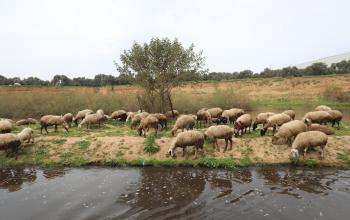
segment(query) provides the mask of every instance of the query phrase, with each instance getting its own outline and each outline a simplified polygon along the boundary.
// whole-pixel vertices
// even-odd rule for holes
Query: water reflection
[[[36,169],[32,167],[27,168],[23,167],[16,167],[14,168],[4,168],[0,169],[0,188],[6,189],[10,192],[14,192],[20,190],[23,183],[27,182],[30,183],[34,182],[36,179]]]
[[[47,169],[43,170],[43,176],[48,179],[52,179],[58,177],[63,177],[65,174],[65,169],[63,168],[49,168],[51,169]]]

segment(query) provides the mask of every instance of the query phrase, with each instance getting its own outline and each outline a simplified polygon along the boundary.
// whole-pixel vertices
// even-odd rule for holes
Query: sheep
[[[66,122],[64,120],[63,116],[51,115],[46,115],[40,118],[41,131],[41,135],[42,133],[43,127],[48,134],[47,127],[52,126],[54,126],[55,130],[56,133],[57,131],[57,127],[58,125],[62,125],[64,129],[68,132],[68,126]]]
[[[168,151],[168,154],[172,156],[172,157],[176,157],[175,150],[179,147],[183,149],[183,153],[182,156],[186,155],[185,154],[185,149],[190,146],[195,146],[195,157],[197,157],[197,152],[200,148],[203,152],[204,138],[204,136],[202,132],[198,131],[190,130],[192,131],[185,131],[179,134],[172,142]]]
[[[21,132],[17,134],[17,136],[23,144],[26,140],[28,144],[32,139],[32,143],[34,143],[34,133],[32,128],[24,128]]]
[[[85,124],[86,124],[88,130],[89,128],[90,130],[91,124],[98,124],[100,128],[101,126],[101,122],[105,121],[107,118],[103,111],[104,110],[99,109],[96,113],[92,114],[86,114],[85,118],[80,122],[78,127],[80,128]]]
[[[110,118],[121,121],[126,121],[126,120],[128,116],[126,111],[124,110],[117,110],[119,111],[114,111],[110,116]]]
[[[167,129],[167,116],[166,118],[165,114],[157,113],[153,113],[155,114],[151,114],[158,119],[159,123],[159,125],[160,125],[163,130],[163,128]]]
[[[176,121],[174,126],[172,130],[171,131],[172,136],[174,136],[178,129],[182,129],[183,132],[185,128],[187,130],[192,130],[195,124],[195,120],[193,116],[194,115],[181,115]]]
[[[146,133],[149,129],[150,128],[154,128],[155,130],[155,136],[157,136],[158,127],[159,121],[154,115],[151,114],[141,120],[140,124],[137,130],[139,134],[141,137],[143,132],[143,136],[146,137]]]
[[[197,112],[196,117],[197,115],[197,128],[198,126],[198,122],[200,127],[201,127],[202,123],[203,120],[206,124],[211,123],[211,116],[209,112],[205,109],[201,109]]]
[[[235,108],[231,108],[233,109],[226,110],[222,112],[221,118],[224,118],[223,122],[230,123],[234,123],[235,120],[239,117],[245,113],[243,109]]]
[[[225,145],[224,152],[226,152],[228,144],[228,140],[230,143],[230,150],[232,150],[232,137],[234,133],[234,129],[233,129],[226,125],[215,125],[217,126],[212,126],[207,129],[204,134],[205,139],[208,138],[212,138],[214,139],[214,143],[213,147],[215,148],[215,145],[218,152],[220,151],[217,141],[217,139],[225,139]]]
[[[39,122],[35,119],[31,118],[27,118],[27,119],[18,120],[16,123],[17,127],[18,126],[24,125],[35,124]]]
[[[11,123],[12,124],[16,123],[11,119],[5,118],[0,118],[0,122],[1,120],[5,120]]]
[[[169,110],[170,111],[165,112],[165,116],[168,118],[177,118],[179,115],[179,111],[174,109],[173,111]]]
[[[325,125],[322,125],[314,123],[315,124],[308,125],[307,128],[308,131],[320,131],[328,135],[331,135],[335,133],[334,129]]]
[[[275,115],[275,113],[271,112],[266,112],[264,113],[259,113],[256,117],[253,123],[252,128],[254,131],[260,123],[261,124],[264,126],[267,122],[268,117],[273,116],[271,115]]]
[[[71,126],[71,124],[73,120],[73,114],[71,113],[65,113],[67,114],[63,115],[64,120],[68,125],[69,129]]]
[[[272,144],[276,145],[291,144],[294,137],[295,138],[299,133],[304,132],[307,130],[307,127],[303,121],[299,120],[292,120],[282,125],[279,129],[276,134],[273,135],[272,140]]]
[[[12,152],[12,153],[16,154],[16,160],[18,156],[17,154],[19,149],[21,145],[21,142],[18,136],[14,134],[10,133],[6,133],[8,134],[0,134],[0,150],[6,150],[4,151],[11,150]]]
[[[145,118],[150,114],[147,112],[143,112],[136,114],[132,119],[130,125],[131,129],[133,129],[137,127],[143,118]]]
[[[330,111],[326,111],[331,115],[332,128],[335,124],[337,124],[339,128],[340,125],[340,121],[341,121],[343,116],[341,112],[337,110],[328,110]]]
[[[321,158],[324,158],[324,148],[326,147],[328,140],[328,136],[322,132],[320,131],[307,131],[305,132],[299,133],[294,140],[292,145],[291,154],[292,157],[297,158],[299,157],[299,152],[303,152],[303,156],[305,157],[306,153],[310,147],[315,147],[319,146],[321,150]]]
[[[309,112],[304,115],[303,120],[306,124],[316,123],[321,124],[327,124],[327,123],[332,121],[332,117],[328,112],[324,111],[311,111],[313,112]]]
[[[78,122],[79,120],[83,120],[84,119],[86,114],[92,114],[93,112],[93,111],[89,109],[84,109],[86,110],[79,111],[73,119],[73,120],[76,125],[77,126],[78,126]]]
[[[328,111],[333,110],[328,106],[324,105],[320,105],[316,107],[315,110],[316,111]]]
[[[133,117],[137,114],[139,113],[137,112],[127,112],[126,115],[127,113],[127,117],[125,121],[127,122],[132,120]]]
[[[283,113],[289,115],[292,120],[296,119],[295,118],[295,111],[293,110],[287,110],[281,113]]]
[[[248,127],[249,132],[250,134],[250,129],[252,122],[252,118],[250,114],[244,114],[237,118],[237,119],[234,123],[234,128],[235,132],[234,133],[236,137],[239,135],[239,131],[241,131],[241,134],[242,136],[244,132],[245,134]]]
[[[213,118],[219,118],[221,115],[223,111],[221,108],[215,107],[217,108],[210,108],[206,110],[210,113],[212,119]]]
[[[1,120],[0,121],[0,133],[10,133],[12,130],[12,123],[8,120],[3,119]]]
[[[264,136],[268,129],[268,128],[272,127],[273,129],[273,135],[277,128],[277,126],[281,126],[283,124],[292,120],[289,115],[283,113],[279,113],[271,116],[267,119],[267,122],[263,127],[260,132],[261,136]]]

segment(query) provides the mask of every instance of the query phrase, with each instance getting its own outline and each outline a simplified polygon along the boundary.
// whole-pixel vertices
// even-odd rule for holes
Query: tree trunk
[[[140,95],[138,94],[136,95],[139,107],[139,108],[141,111],[142,113],[142,106],[140,100]]]
[[[169,103],[172,113],[173,118],[175,118],[175,116],[173,108],[173,104],[171,98],[170,92],[168,90],[167,95]]]

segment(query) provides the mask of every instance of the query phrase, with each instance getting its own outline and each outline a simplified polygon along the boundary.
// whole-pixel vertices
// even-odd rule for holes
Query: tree
[[[320,63],[314,63],[311,65],[305,68],[305,71],[307,75],[323,75],[330,74],[331,70],[332,69],[329,69],[325,63],[318,62]]]
[[[136,42],[135,42],[130,50],[126,50],[120,57],[121,65],[117,64],[117,68],[120,73],[128,75],[134,78],[136,83],[144,89],[150,106],[150,111],[158,111],[163,112],[165,111],[164,107],[168,101],[171,109],[172,109],[172,105],[171,92],[173,88],[182,84],[184,82],[181,79],[190,77],[188,75],[199,76],[206,72],[204,69],[204,57],[202,56],[202,52],[196,53],[193,44],[186,48],[176,39],[173,41],[167,38],[160,39],[158,38],[152,38],[150,42],[142,45]],[[156,102],[157,97],[160,103],[159,108],[156,108]]]

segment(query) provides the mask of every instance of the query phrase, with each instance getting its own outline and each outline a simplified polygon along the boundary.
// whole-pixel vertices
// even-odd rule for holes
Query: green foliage
[[[292,165],[299,165],[300,161],[298,157],[295,157],[289,156],[289,158],[291,162]]]
[[[149,135],[145,140],[145,144],[144,151],[150,154],[153,154],[159,151],[160,149],[160,148],[157,144],[155,140],[156,140],[155,136],[153,135]]]
[[[344,161],[348,163],[349,166],[350,164],[350,156],[346,153],[338,153],[337,158]]]
[[[84,150],[88,149],[88,148],[91,144],[91,142],[86,140],[81,140],[83,141],[78,141],[76,144],[78,145],[80,150]]]
[[[318,161],[310,159],[306,159],[308,160],[304,160],[304,164],[309,167],[316,168],[314,167],[319,167],[320,166]]]

